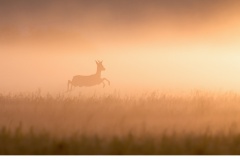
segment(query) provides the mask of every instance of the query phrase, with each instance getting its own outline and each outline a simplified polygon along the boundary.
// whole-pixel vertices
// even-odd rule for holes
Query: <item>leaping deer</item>
[[[79,87],[86,86],[88,87],[101,84],[102,83],[103,83],[103,87],[105,87],[105,85],[104,80],[108,82],[109,86],[110,85],[110,81],[109,80],[105,78],[101,78],[101,72],[105,70],[104,66],[102,65],[102,61],[95,61],[97,65],[97,70],[95,74],[87,76],[77,75],[72,78],[72,82],[71,80],[68,80],[68,90],[66,91],[69,91],[69,86],[71,85],[70,91],[72,90],[72,86],[76,87],[79,86]]]

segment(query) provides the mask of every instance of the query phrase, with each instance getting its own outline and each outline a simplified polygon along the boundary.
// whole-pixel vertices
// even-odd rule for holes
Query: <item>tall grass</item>
[[[207,133],[203,134],[186,134],[182,135],[172,134],[162,134],[158,136],[148,136],[148,135],[137,137],[131,134],[118,137],[119,136],[114,136],[107,138],[97,136],[75,135],[63,138],[52,137],[49,133],[36,133],[32,131],[23,134],[20,127],[14,132],[10,131],[3,127],[0,132],[0,154],[3,155],[231,155],[239,155],[240,153],[239,146],[240,148],[240,134],[222,134],[212,135]]]
[[[240,130],[239,126],[240,118],[240,95],[231,93],[217,94],[212,93],[196,92],[187,96],[176,96],[156,93],[146,94],[137,97],[129,96],[122,97],[117,94],[85,96],[84,95],[74,96],[59,95],[55,96],[49,95],[42,96],[40,92],[29,94],[14,94],[0,95],[0,154],[239,154],[238,148],[240,144]]]

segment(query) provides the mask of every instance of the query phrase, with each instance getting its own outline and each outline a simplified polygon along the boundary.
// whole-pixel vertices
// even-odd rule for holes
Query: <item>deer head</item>
[[[102,64],[103,61],[95,61],[97,65],[97,69],[101,71],[104,71],[105,69],[105,68]]]

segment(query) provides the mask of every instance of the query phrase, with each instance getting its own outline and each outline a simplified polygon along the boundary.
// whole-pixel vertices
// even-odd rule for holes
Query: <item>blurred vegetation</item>
[[[131,134],[120,137],[115,136],[106,138],[96,136],[76,135],[66,138],[55,138],[46,133],[37,134],[32,131],[25,133],[21,133],[21,127],[18,127],[15,132],[12,132],[3,127],[0,132],[0,154],[3,155],[240,155],[240,134],[216,135],[211,135],[207,133],[200,135],[188,134],[179,136],[174,134],[168,135],[161,135],[158,137],[147,136],[135,137]]]
[[[240,116],[240,96],[234,93],[214,94],[196,92],[187,96],[175,96],[164,94],[159,94],[155,92],[136,97],[132,96],[120,96],[116,93],[108,95],[101,95],[86,96],[79,94],[78,96],[64,95],[57,95],[53,96],[48,94],[43,96],[39,90],[38,92],[30,94],[15,94],[0,95],[0,154],[5,155],[63,155],[75,154],[79,155],[107,155],[111,154],[116,155],[185,155],[240,154],[240,132],[239,128]]]

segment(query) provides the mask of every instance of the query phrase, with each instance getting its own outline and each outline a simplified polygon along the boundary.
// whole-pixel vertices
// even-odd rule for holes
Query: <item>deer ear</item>
[[[96,64],[98,64],[98,63],[95,59]]]
[[[101,64],[103,61],[100,61]]]

